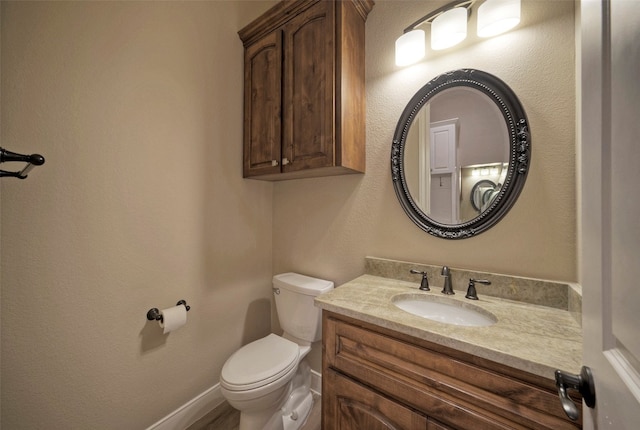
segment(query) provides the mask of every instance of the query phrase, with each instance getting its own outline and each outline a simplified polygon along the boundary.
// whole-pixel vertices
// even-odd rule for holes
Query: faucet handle
[[[467,293],[465,296],[465,298],[473,300],[478,300],[477,292],[475,287],[475,283],[479,283],[487,285],[489,285],[492,283],[488,280],[483,280],[481,279],[479,280],[471,278],[470,277],[469,281]]]
[[[450,276],[450,270],[448,266],[443,266],[441,271],[441,275],[444,276]]]
[[[430,289],[427,276],[427,272],[425,271],[421,271],[414,269],[410,269],[410,273],[414,274],[418,274],[422,275],[422,278],[421,283],[419,289],[423,291],[430,291]]]

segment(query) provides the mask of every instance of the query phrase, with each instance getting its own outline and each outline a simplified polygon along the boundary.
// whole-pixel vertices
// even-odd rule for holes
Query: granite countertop
[[[458,291],[452,296],[444,296],[438,287],[433,287],[431,292],[420,291],[417,283],[369,275],[363,275],[315,299],[316,306],[325,310],[357,319],[461,351],[553,380],[556,369],[578,374],[582,365],[582,329],[569,311],[560,309],[508,300],[485,295],[478,289],[479,300],[473,301],[464,298],[465,291]],[[492,326],[478,327],[459,326],[434,321],[410,314],[392,304],[392,296],[405,293],[433,295],[461,302],[463,306],[473,305],[488,311],[498,319]]]

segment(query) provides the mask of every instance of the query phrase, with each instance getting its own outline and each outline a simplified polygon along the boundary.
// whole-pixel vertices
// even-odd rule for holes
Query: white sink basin
[[[477,306],[470,304],[432,295],[412,294],[400,294],[392,298],[393,304],[399,308],[414,315],[439,322],[444,323],[462,326],[472,326],[476,327],[489,326],[497,322],[497,318],[489,312]]]

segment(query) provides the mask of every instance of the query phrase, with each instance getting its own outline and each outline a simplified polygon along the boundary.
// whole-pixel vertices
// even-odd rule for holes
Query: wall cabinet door
[[[426,417],[387,398],[364,386],[332,370],[327,370],[323,376],[323,428],[330,429],[353,430],[424,430],[428,429],[445,430],[445,427],[427,427],[427,421]]]
[[[244,164],[243,173],[245,177],[280,172],[282,132],[281,123],[282,99],[281,95],[282,71],[282,36],[280,31],[275,31],[267,35],[247,48],[245,52],[244,79],[245,83],[244,92]]]
[[[321,1],[291,20],[284,28],[284,52],[283,153],[286,160],[281,168],[283,172],[332,166],[334,161],[334,132],[333,128],[334,108],[333,102],[334,88],[335,51],[334,44],[334,2]]]

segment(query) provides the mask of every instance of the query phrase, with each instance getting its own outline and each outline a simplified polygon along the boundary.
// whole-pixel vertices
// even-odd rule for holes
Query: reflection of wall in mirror
[[[428,215],[431,209],[429,194],[431,179],[428,173],[430,169],[429,119],[430,113],[430,108],[426,104],[417,114],[407,134],[405,145],[403,163],[405,179],[410,192],[416,204],[424,213]]]
[[[461,196],[460,205],[460,220],[464,222],[472,219],[479,215],[470,203],[470,190],[479,179],[490,179],[498,184],[499,174],[494,177],[478,178],[471,176],[471,170],[465,171],[464,167],[492,164],[501,164],[509,162],[509,144],[508,131],[501,113],[497,106],[489,97],[477,90],[465,87],[456,87],[442,92],[433,97],[430,102],[432,122],[443,121],[454,117],[458,118],[458,142],[457,159],[458,165],[463,167],[460,179]]]
[[[442,92],[433,97],[430,102],[431,110],[431,122],[442,121],[455,117],[459,119],[458,142],[458,162],[460,166],[466,166],[479,164],[508,162],[509,153],[508,132],[502,115],[496,104],[489,97],[474,89],[463,87],[456,87]]]
[[[418,173],[419,165],[419,127],[412,126],[409,130],[407,134],[406,142],[403,161],[404,171],[405,177],[408,184],[419,186],[419,171]],[[410,191],[416,202],[422,209],[422,203],[419,197],[419,190],[414,187],[411,187]]]

